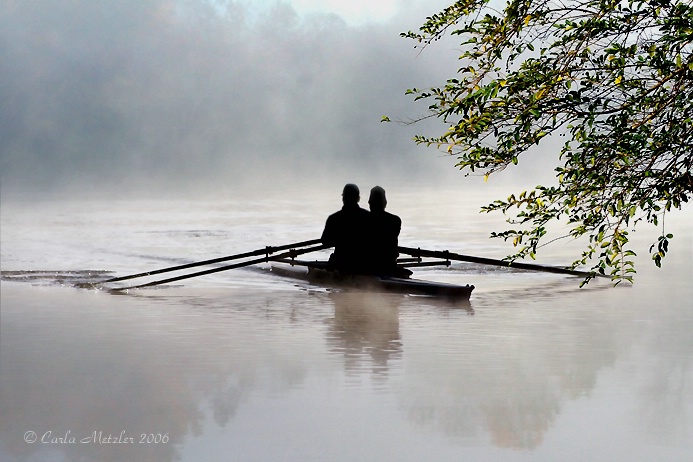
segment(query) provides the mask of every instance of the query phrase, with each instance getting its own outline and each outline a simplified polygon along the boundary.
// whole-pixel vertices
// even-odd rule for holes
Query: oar
[[[450,260],[428,261],[423,261],[419,258],[415,258],[407,259],[397,259],[397,266],[401,268],[423,267],[436,266],[450,266]],[[271,257],[269,260],[289,264],[293,266],[303,266],[311,268],[324,269],[328,268],[328,262],[322,261],[311,261],[297,260],[286,258]]]
[[[321,242],[319,239],[315,239],[274,247],[267,247],[244,253],[197,262],[179,265],[177,266],[159,269],[141,273],[108,279],[94,284],[101,284],[121,281],[175,271],[227,261],[261,255],[265,255],[289,249],[293,249],[317,244]]]
[[[519,262],[512,262],[482,257],[470,256],[458,254],[447,251],[435,251],[415,248],[403,247],[398,247],[398,252],[417,257],[442,258],[448,260],[452,260],[468,262],[486,265],[491,265],[509,268],[546,272],[584,277],[593,276],[611,278],[609,276],[598,273],[594,273],[563,268],[534,264]]]
[[[398,266],[406,268],[426,267],[435,266],[450,266],[450,260],[445,260],[443,261],[421,261],[417,262],[407,263],[398,264]]]
[[[267,257],[250,260],[243,262],[193,273],[155,281],[134,286],[110,289],[117,291],[141,288],[153,286],[195,277],[252,265],[269,261],[278,258],[292,258],[297,255],[325,249],[330,247],[323,245],[317,245],[319,246],[310,247],[298,250],[293,249],[270,258]]]
[[[314,261],[296,260],[292,258],[286,258],[279,256],[270,258],[270,261],[289,264],[292,266],[304,266],[309,268],[324,269],[329,268],[329,262],[325,261]]]

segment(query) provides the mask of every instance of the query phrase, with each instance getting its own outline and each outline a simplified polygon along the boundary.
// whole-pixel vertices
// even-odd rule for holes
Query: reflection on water
[[[246,227],[282,234],[268,238],[269,244],[314,237],[311,229],[285,227],[276,232],[277,222],[290,221],[290,212],[265,224],[264,213],[219,211],[215,204],[177,231],[168,227],[182,217],[161,217],[133,225],[143,240],[134,245],[115,240],[100,272],[87,271],[102,253],[93,248],[75,253],[88,239],[72,237],[71,216],[62,216],[60,240],[51,236],[30,226],[3,231],[2,314],[0,326],[0,461],[23,461],[372,460],[384,461],[643,460],[689,461],[693,448],[693,324],[690,245],[674,256],[672,271],[643,271],[635,287],[614,289],[600,281],[578,290],[578,280],[553,275],[487,270],[470,265],[422,271],[421,278],[477,285],[469,305],[450,304],[425,297],[330,291],[278,279],[266,272],[239,270],[175,286],[117,294],[69,287],[90,278],[156,268],[180,255],[212,257],[260,247],[254,237],[228,245],[229,236],[239,236]],[[132,235],[111,230],[114,222],[125,220],[125,213],[77,219],[90,227],[102,222],[109,236]],[[21,229],[29,235],[64,244],[53,254],[33,240],[23,242]],[[73,263],[60,269],[64,258]],[[460,242],[450,248],[464,250]],[[455,235],[441,232],[450,241]]]
[[[399,330],[399,306],[404,298],[400,295],[380,294],[370,294],[358,292],[330,293],[330,299],[334,306],[334,316],[329,322],[327,344],[331,351],[343,354],[346,373],[353,372],[357,377],[362,371],[365,363],[369,365],[375,382],[384,382],[387,378],[389,362],[401,358],[402,345]]]
[[[335,448],[349,442],[336,418],[364,397],[371,397],[357,415],[358,425],[381,434],[381,444],[390,445],[404,433],[403,448],[416,454],[432,442],[429,430],[448,436],[447,442],[434,438],[439,449],[428,448],[421,455],[448,461],[447,452],[477,446],[488,438],[492,447],[538,451],[557,448],[555,438],[572,440],[577,427],[565,422],[566,408],[589,415],[598,431],[605,431],[600,415],[623,411],[622,393],[635,402],[618,421],[630,425],[626,436],[654,435],[689,449],[691,397],[691,312],[670,316],[646,316],[651,310],[616,305],[627,291],[582,292],[571,299],[532,302],[532,306],[505,302],[469,317],[471,308],[447,307],[428,299],[387,294],[308,292],[289,287],[259,295],[245,289],[213,291],[175,288],[120,296],[61,288],[20,286],[3,282],[2,361],[0,379],[0,454],[3,460],[176,460],[190,456],[186,448],[201,441],[231,451],[244,441],[268,436],[261,427],[243,427],[278,399],[289,412],[268,417],[278,425],[309,414],[331,437]],[[614,403],[592,398],[605,370],[619,371],[603,387],[619,389]],[[110,435],[113,441],[141,437],[164,435],[168,443],[134,444],[105,442]],[[335,460],[363,460],[366,450],[353,445]],[[260,446],[249,450],[276,460],[281,456]],[[27,431],[36,432],[40,442],[29,444],[24,440]],[[623,420],[629,413],[637,417],[638,425]],[[377,430],[384,422],[391,431]],[[291,441],[298,446],[309,441]]]
[[[526,312],[521,305],[511,310],[505,310],[485,316],[479,315],[494,326],[491,332],[474,322],[453,341],[459,356],[453,359],[446,357],[429,365],[430,358],[436,356],[436,345],[430,345],[421,355],[419,377],[408,381],[411,400],[410,413],[417,422],[431,424],[452,436],[470,438],[487,431],[495,446],[517,449],[533,449],[540,445],[566,402],[589,394],[595,384],[598,372],[613,364],[618,347],[614,345],[613,326],[603,315],[589,311],[577,312],[571,310],[568,318],[550,306],[535,306],[536,313]],[[433,400],[430,394],[431,389],[436,391]],[[447,326],[440,326],[444,333]]]

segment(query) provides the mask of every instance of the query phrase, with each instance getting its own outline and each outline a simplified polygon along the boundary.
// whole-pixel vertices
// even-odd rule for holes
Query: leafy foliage
[[[679,208],[693,194],[693,122],[693,6],[689,1],[593,0],[509,0],[502,11],[495,10],[489,0],[461,0],[428,19],[419,31],[401,34],[427,46],[447,33],[461,37],[461,49],[459,74],[439,88],[406,91],[418,100],[429,100],[431,115],[441,118],[449,127],[440,137],[416,136],[416,143],[436,146],[457,157],[460,170],[483,171],[488,176],[518,162],[520,156],[552,135],[565,137],[555,170],[557,181],[554,186],[542,186],[492,203],[481,210],[515,213],[507,222],[522,226],[491,235],[512,241],[518,250],[510,259],[534,257],[545,235],[548,222],[568,219],[571,237],[589,236],[589,245],[572,266],[593,264],[591,271],[611,275],[616,282],[632,281],[634,252],[627,249],[629,228],[642,221],[659,225],[665,212]],[[655,264],[660,266],[672,235],[663,233],[650,250]]]

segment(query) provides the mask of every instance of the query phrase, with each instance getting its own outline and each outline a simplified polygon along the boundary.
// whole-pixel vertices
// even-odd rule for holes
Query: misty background
[[[439,85],[451,78],[459,65],[453,41],[418,52],[413,41],[399,37],[400,32],[417,29],[425,19],[447,5],[449,1],[400,0],[394,14],[386,20],[351,24],[333,13],[299,15],[289,3],[276,2],[265,5],[207,0],[1,0],[0,9],[0,186],[3,199],[101,196],[124,197],[140,194],[232,194],[238,190],[271,185],[295,186],[362,181],[382,183],[398,180],[434,184],[444,178],[464,178],[453,166],[455,161],[432,148],[415,145],[411,139],[415,133],[442,133],[446,127],[437,119],[413,126],[379,122],[383,114],[402,121],[425,115],[427,103],[418,104],[403,93],[407,88]]]

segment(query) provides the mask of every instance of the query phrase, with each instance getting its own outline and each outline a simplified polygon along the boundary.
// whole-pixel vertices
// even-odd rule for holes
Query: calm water
[[[539,273],[512,272],[462,264],[446,269],[418,270],[416,277],[477,286],[468,307],[420,297],[330,291],[274,277],[265,270],[236,269],[163,287],[120,294],[74,288],[72,284],[105,277],[99,270],[121,275],[319,237],[326,215],[338,207],[328,194],[322,202],[300,195],[239,202],[69,202],[36,204],[2,203],[2,322],[0,326],[0,461],[461,461],[693,461],[693,263],[691,210],[669,219],[666,226],[678,237],[662,271],[651,268],[643,235],[638,280],[634,287],[614,288],[601,280],[579,290],[577,279]],[[482,200],[453,204],[442,194],[411,194],[390,190],[390,209],[404,218],[402,244],[498,258],[508,249],[486,238],[495,218],[475,213]],[[558,243],[543,254],[544,263],[567,263],[574,246]]]

